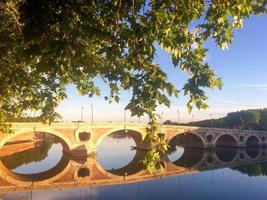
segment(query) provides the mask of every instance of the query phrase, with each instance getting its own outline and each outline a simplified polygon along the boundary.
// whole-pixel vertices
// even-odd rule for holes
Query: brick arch
[[[4,146],[8,141],[13,140],[11,139],[22,134],[28,133],[39,132],[47,133],[58,137],[64,141],[67,146],[68,150],[72,149],[72,143],[71,141],[65,134],[55,130],[47,128],[37,128],[34,130],[26,129],[18,131],[16,131],[13,133],[6,136],[2,139],[1,138],[0,144],[0,148]],[[65,146],[64,148],[66,148]]]
[[[195,138],[200,140],[202,144],[202,147],[205,147],[206,143],[206,142],[202,136],[193,132],[182,132],[184,133],[178,132],[177,134],[172,136],[172,137],[168,139],[169,143],[176,137],[180,137],[178,136],[182,137],[187,135],[191,135],[192,137],[196,137]],[[197,146],[195,147],[199,147],[201,146]]]
[[[246,140],[246,146],[260,146],[261,140],[258,136],[254,135],[249,135]]]
[[[225,134],[221,134],[217,136],[214,142],[214,145],[217,146],[234,147],[238,147],[238,139],[234,136],[228,133],[223,133]],[[230,140],[231,144],[229,146],[229,142]]]
[[[98,163],[98,167],[100,170],[101,171],[105,171],[105,175],[106,173],[108,177],[114,178],[123,177],[122,172],[127,172],[127,177],[137,176],[142,173],[144,173],[145,169],[141,170],[140,166],[139,165],[138,170],[132,170],[133,166],[136,166],[137,160],[139,160],[143,156],[137,152],[136,153],[134,157],[127,165],[113,171],[111,170],[106,170],[102,167],[100,163]],[[136,144],[137,145],[142,142],[142,135],[144,131],[137,128],[129,127],[129,128],[122,126],[123,127],[119,127],[111,129],[107,131],[99,137],[97,139],[95,143],[95,147],[97,148],[106,137],[111,134],[121,131],[127,130],[127,132],[126,134],[133,138]],[[130,134],[128,133],[131,132]],[[137,137],[134,136],[136,135]]]
[[[117,128],[111,129],[105,132],[99,136],[96,140],[94,145],[96,146],[94,147],[98,147],[105,138],[109,135],[116,132],[127,130],[127,131],[131,131],[139,135],[136,135],[141,138],[143,133],[145,132],[137,128],[135,128],[129,127],[131,128],[123,127],[119,127]],[[135,140],[140,140],[136,138],[132,138],[136,141],[134,142],[138,142]]]

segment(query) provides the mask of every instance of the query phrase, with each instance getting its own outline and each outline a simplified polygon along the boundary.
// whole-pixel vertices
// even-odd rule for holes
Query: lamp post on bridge
[[[126,109],[124,109],[124,123],[126,123]]]
[[[83,122],[83,105],[81,108],[81,122]]]
[[[94,122],[94,106],[92,102],[91,104],[91,124],[95,123]],[[90,100],[90,96],[89,94],[89,98]]]
[[[241,118],[243,117],[240,117],[241,126],[241,130],[243,130],[244,122],[245,121]]]
[[[92,123],[93,125],[94,117],[93,114],[94,116],[93,104],[91,104],[91,125]]]
[[[210,118],[211,122],[211,127],[213,127],[213,117],[211,113],[210,112],[210,116],[211,120]]]
[[[163,123],[163,113],[162,111],[160,116],[161,122],[161,126]]]
[[[177,121],[178,126],[180,122],[180,113],[178,108],[177,111],[177,118],[178,116]]]

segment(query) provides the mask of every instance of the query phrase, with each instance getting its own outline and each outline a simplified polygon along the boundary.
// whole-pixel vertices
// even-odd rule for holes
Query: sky
[[[186,122],[206,119],[223,117],[229,112],[239,111],[238,110],[267,107],[267,15],[254,16],[244,21],[244,27],[240,30],[234,31],[234,42],[227,50],[223,50],[216,46],[215,42],[210,40],[205,44],[209,50],[206,57],[207,61],[212,67],[217,75],[221,77],[224,85],[222,90],[207,90],[209,108],[205,110],[197,110],[196,108],[189,114],[186,107],[188,98],[180,94],[178,99],[171,97],[171,104],[170,108],[162,106],[159,106],[156,112],[162,114],[164,121],[168,119],[174,121]],[[59,105],[57,112],[62,115],[64,122],[81,120],[81,112],[85,121],[90,122],[92,117],[92,107],[93,109],[93,118],[94,122],[123,122],[125,114],[127,122],[138,122],[139,119],[135,117],[131,117],[129,110],[124,113],[124,109],[132,94],[121,91],[121,100],[119,104],[115,103],[110,104],[104,100],[104,96],[109,94],[108,87],[97,80],[96,83],[101,87],[102,93],[99,97],[88,98],[88,96],[81,97],[77,93],[75,86],[71,85],[67,89],[68,98]],[[180,90],[188,77],[186,73],[182,72],[178,68],[174,68],[169,55],[158,47],[157,50],[157,56],[154,61],[162,67],[167,74],[170,81],[174,83]],[[141,122],[148,122],[147,117],[140,117]]]

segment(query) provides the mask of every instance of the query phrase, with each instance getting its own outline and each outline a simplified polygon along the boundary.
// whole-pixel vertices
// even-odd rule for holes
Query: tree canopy
[[[134,115],[140,116],[146,114],[154,125],[156,121],[155,110],[158,104],[170,105],[170,95],[178,96],[178,92],[182,92],[189,97],[188,107],[189,111],[195,106],[200,109],[207,107],[204,88],[221,88],[222,84],[221,79],[217,77],[205,59],[207,50],[203,44],[211,37],[220,48],[227,48],[233,40],[233,31],[243,27],[242,20],[253,14],[266,13],[266,0],[171,0],[167,1],[159,0],[133,0],[129,1],[115,0],[1,0],[0,5],[0,131],[6,131],[4,124],[8,115],[20,116],[25,110],[40,110],[42,121],[52,122],[57,116],[55,109],[61,101],[67,97],[65,92],[67,85],[74,84],[81,95],[100,95],[100,89],[94,82],[95,77],[101,78],[110,88],[110,95],[104,98],[109,101],[119,101],[119,91],[124,90],[131,91],[132,97],[126,108]],[[167,75],[160,66],[153,62],[156,52],[155,45],[157,45],[166,50],[172,59],[174,67],[181,69],[189,74],[189,79],[182,88],[176,88],[173,83],[169,82]],[[147,134],[146,136],[150,141],[153,134]],[[152,126],[149,132],[153,133],[156,128]],[[154,141],[160,141],[158,136]]]

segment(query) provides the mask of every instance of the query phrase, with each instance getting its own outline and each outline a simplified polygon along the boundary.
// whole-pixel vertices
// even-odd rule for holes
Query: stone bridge
[[[38,123],[13,123],[13,133],[11,134],[0,133],[0,152],[2,147],[10,141],[28,139],[31,134],[33,138],[38,133],[48,133],[59,137],[63,142],[65,151],[69,151],[74,155],[88,155],[96,152],[96,150],[104,138],[113,133],[120,132],[125,133],[133,138],[137,146],[142,146],[142,141],[141,136],[146,130],[146,124],[93,124],[79,123],[81,124],[69,123],[55,123],[50,126]],[[227,129],[207,128],[184,126],[176,126],[162,125],[160,127],[160,131],[169,144],[172,140],[178,139],[183,146],[188,147],[192,147],[208,149],[218,146],[228,147],[267,146],[267,132],[242,130]]]
[[[199,171],[209,170],[228,167],[235,167],[239,166],[259,163],[267,161],[267,148],[254,149],[251,153],[244,148],[240,149],[237,148],[232,151],[198,150],[193,151],[192,149],[185,150],[181,157],[171,162],[168,157],[165,159],[163,172],[156,174],[151,174],[142,167],[138,161],[144,155],[143,151],[137,151],[134,159],[128,164],[120,169],[110,170],[105,170],[100,164],[95,157],[74,157],[64,153],[58,164],[52,168],[40,173],[34,174],[20,174],[10,171],[5,165],[4,161],[0,160],[0,193],[4,193],[18,191],[24,191],[55,188],[62,188],[101,185],[128,184],[129,183],[157,179],[170,176],[185,175],[195,173]],[[194,153],[194,159],[191,159],[188,163],[188,157],[192,157],[192,153]]]
[[[203,148],[195,152],[193,148],[185,148],[185,151],[179,159],[172,161],[168,157],[164,159],[164,172],[157,174],[151,174],[144,169],[140,161],[144,158],[145,152],[138,149],[132,161],[122,168],[111,170],[105,170],[96,159],[96,150],[103,140],[110,134],[115,133],[126,134],[134,139],[137,146],[142,145],[141,135],[145,132],[146,124],[87,124],[83,123],[77,124],[71,123],[67,124],[59,123],[52,124],[51,126],[41,124],[27,123],[18,123],[13,125],[13,134],[0,133],[0,151],[9,145],[21,141],[25,141],[29,142],[29,137],[36,137],[40,133],[47,133],[56,136],[60,139],[63,145],[64,152],[60,161],[52,168],[40,173],[32,174],[21,174],[13,172],[5,165],[4,160],[0,156],[0,192],[19,191],[60,187],[72,187],[86,185],[121,184],[152,179],[156,179],[161,177],[193,173],[198,171],[251,164],[267,161],[267,149],[263,148],[255,148],[252,152],[247,150],[250,148],[225,148],[221,151],[219,147],[246,147],[255,146],[260,147],[267,146],[267,132],[206,128],[183,126],[160,126],[160,131],[165,139],[171,145],[170,151],[178,144],[188,147]],[[193,154],[193,158],[188,164],[188,156]]]

